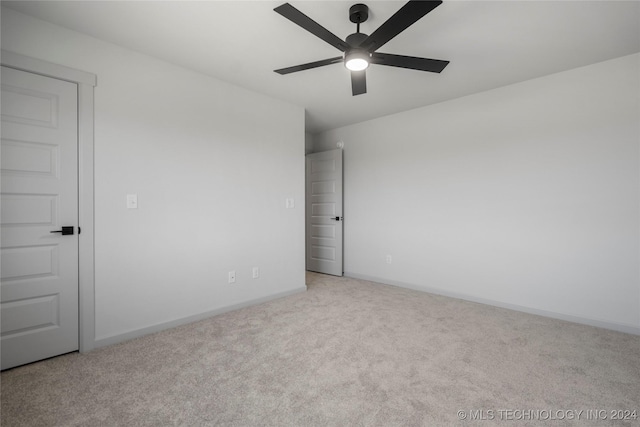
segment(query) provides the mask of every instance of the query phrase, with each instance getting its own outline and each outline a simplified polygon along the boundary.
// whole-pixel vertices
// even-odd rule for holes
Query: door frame
[[[78,225],[83,230],[78,237],[79,251],[78,259],[79,333],[79,351],[85,353],[95,348],[95,315],[94,260],[94,88],[97,84],[97,78],[95,74],[90,73],[4,50],[0,51],[0,62],[2,66],[70,82],[76,84],[78,89]]]

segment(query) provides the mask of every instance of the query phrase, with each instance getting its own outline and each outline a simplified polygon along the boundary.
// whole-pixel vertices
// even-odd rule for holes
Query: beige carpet
[[[640,421],[612,421],[618,410],[640,411],[640,337],[364,281],[309,273],[307,292],[83,354],[71,354],[3,372],[1,376],[1,426],[327,426],[542,425],[640,425]]]

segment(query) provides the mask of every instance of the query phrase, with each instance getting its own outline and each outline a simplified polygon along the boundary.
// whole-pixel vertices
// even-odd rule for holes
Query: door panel
[[[9,68],[2,67],[2,102],[1,167],[2,176],[1,195],[1,280],[0,284],[1,356],[2,369],[8,368],[73,351],[78,349],[78,251],[77,94],[77,86],[71,83]],[[63,226],[74,226],[74,236],[50,232],[58,230]]]
[[[36,175],[53,177],[57,177],[58,154],[57,150],[57,146],[53,145],[11,140],[3,138],[2,145],[2,158],[1,160],[3,175]]]
[[[42,246],[21,247],[13,248],[3,248],[1,252],[2,260],[2,270],[1,277],[3,281],[32,278],[53,277],[57,275],[57,269],[58,249],[57,245],[44,245]]]
[[[340,276],[343,274],[343,232],[342,181],[342,150],[332,150],[330,151],[306,155],[306,266],[307,270]]]

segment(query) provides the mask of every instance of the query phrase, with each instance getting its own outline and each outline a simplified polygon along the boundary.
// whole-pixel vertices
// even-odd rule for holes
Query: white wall
[[[314,148],[312,147],[314,146],[313,139],[313,135],[307,132],[305,132],[305,154],[307,154],[312,153]]]
[[[305,142],[303,109],[222,82],[162,61],[2,8],[2,48],[14,52],[97,74],[98,82],[95,92],[95,283],[96,339],[101,345],[165,326],[171,322],[224,308],[306,289],[304,270],[304,208],[285,210],[285,198],[298,199],[297,207],[304,206],[304,164]],[[139,210],[126,210],[127,193],[139,194]],[[237,270],[237,284],[227,285],[227,271]],[[251,279],[251,267],[260,266],[260,279]]]
[[[640,333],[640,291],[639,268],[640,216],[639,206],[640,82],[640,55],[636,54],[415,110],[325,132],[315,136],[314,151],[333,149],[337,140],[344,140],[345,274],[589,323]],[[392,264],[385,264],[385,254],[392,254]]]

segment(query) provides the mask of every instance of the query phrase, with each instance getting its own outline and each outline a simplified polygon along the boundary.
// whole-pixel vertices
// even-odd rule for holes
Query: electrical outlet
[[[386,255],[386,262],[387,264],[391,264],[392,262],[392,256],[390,255]]]
[[[231,284],[235,283],[236,281],[236,273],[234,269],[233,271],[229,271],[228,276],[228,283]]]
[[[259,278],[259,267],[253,267],[252,272],[252,278],[255,279]]]

